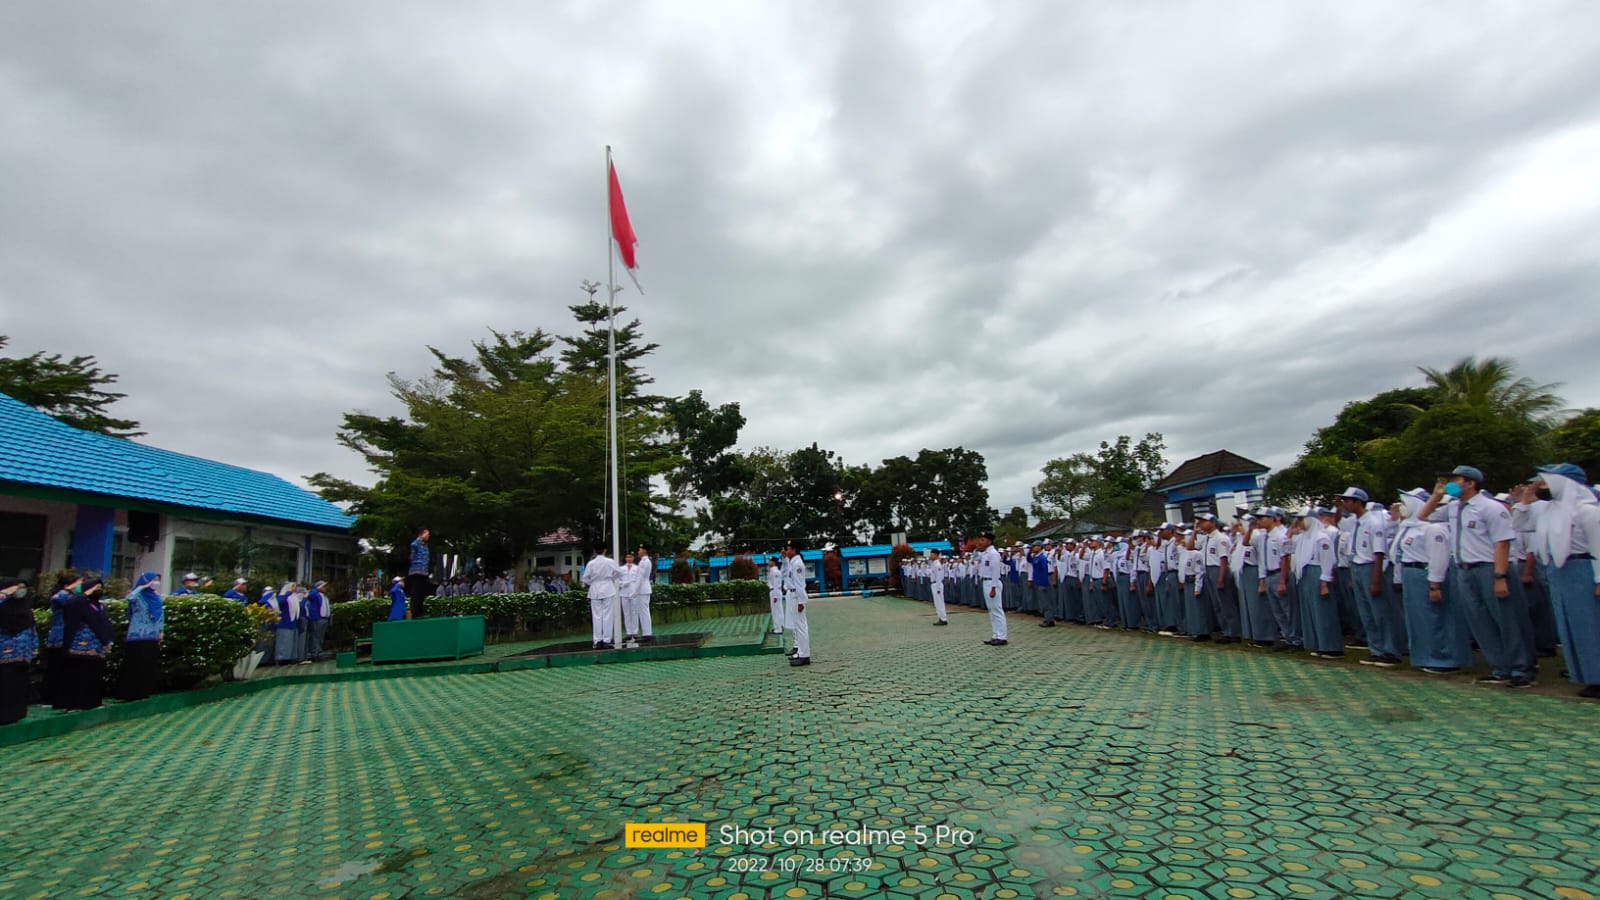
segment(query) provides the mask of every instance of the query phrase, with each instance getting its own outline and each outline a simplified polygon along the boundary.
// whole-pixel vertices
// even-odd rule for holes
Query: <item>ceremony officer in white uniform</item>
[[[1003,646],[1008,644],[1006,618],[1003,607],[1005,566],[998,551],[993,547],[994,535],[993,531],[984,531],[976,539],[979,548],[977,575],[981,594],[989,615],[992,637],[984,643],[994,646]]]
[[[782,579],[783,572],[779,556],[769,557],[769,564],[766,575],[766,580],[769,590],[769,600],[771,611],[772,633],[780,635],[784,633],[785,616]]]
[[[636,608],[640,627],[639,638],[642,643],[653,643],[653,625],[650,608],[654,581],[656,573],[654,560],[650,554],[648,545],[640,543],[636,554],[638,575],[636,598]]]
[[[793,633],[794,646],[791,653],[790,666],[805,666],[810,664],[809,628],[806,613],[806,568],[795,541],[789,541],[782,550],[786,560],[783,575],[783,586],[786,607],[785,612],[787,626]]]
[[[929,557],[926,563],[929,589],[936,617],[935,626],[948,626],[947,611],[944,596],[945,567],[940,552],[936,547],[929,550]]]
[[[591,606],[594,649],[613,649],[618,582],[621,572],[616,563],[607,556],[604,547],[599,547],[581,574],[582,584],[587,587]]]

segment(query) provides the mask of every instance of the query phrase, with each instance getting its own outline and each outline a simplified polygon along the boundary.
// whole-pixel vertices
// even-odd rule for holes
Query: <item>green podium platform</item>
[[[453,659],[483,654],[485,645],[485,617],[480,615],[430,618],[378,622],[374,624],[371,659],[373,663]]]

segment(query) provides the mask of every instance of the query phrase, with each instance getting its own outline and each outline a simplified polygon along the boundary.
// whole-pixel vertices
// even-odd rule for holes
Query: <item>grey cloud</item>
[[[458,352],[487,328],[565,330],[580,279],[604,277],[601,146],[615,144],[650,294],[621,296],[661,348],[651,368],[661,390],[744,404],[747,446],[827,445],[857,463],[958,443],[986,454],[994,506],[1024,505],[1042,463],[1125,433],[1164,432],[1172,462],[1221,447],[1281,465],[1347,401],[1418,380],[1415,365],[1445,365],[1464,353],[1515,355],[1534,379],[1564,382],[1572,406],[1600,405],[1585,329],[1544,327],[1592,306],[1600,277],[1594,212],[1531,217],[1555,245],[1486,263],[1516,232],[1475,195],[1500,183],[1539,142],[1600,128],[1600,11],[1582,2],[1534,12],[1489,4],[1439,11],[1237,3],[1207,8],[822,4],[701,6],[366,3],[251,6],[134,2],[93,6],[18,4],[0,11],[0,97],[17,126],[0,133],[0,326],[20,348],[80,346],[123,374],[126,413],[144,421],[154,443],[181,448],[198,434],[230,437],[210,455],[294,477],[321,470],[361,479],[361,461],[332,441],[344,411],[394,412],[382,373],[425,374],[428,343]],[[1458,230],[1454,243],[1429,243],[1445,225]]]

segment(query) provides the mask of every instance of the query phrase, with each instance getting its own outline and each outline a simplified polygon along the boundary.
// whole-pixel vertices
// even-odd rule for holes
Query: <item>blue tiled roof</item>
[[[0,481],[254,517],[325,528],[349,529],[355,520],[329,501],[271,474],[224,464],[74,428],[0,393]]]

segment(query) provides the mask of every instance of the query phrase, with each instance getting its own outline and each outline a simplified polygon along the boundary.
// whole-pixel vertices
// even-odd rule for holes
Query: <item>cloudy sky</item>
[[[637,233],[647,296],[626,298],[661,349],[651,367],[663,391],[743,404],[746,444],[793,448],[815,441],[857,463],[958,444],[987,456],[993,505],[1025,504],[1042,463],[1122,433],[1164,432],[1172,462],[1223,447],[1280,466],[1346,401],[1419,380],[1414,369],[1474,353],[1512,355],[1534,379],[1563,382],[1571,406],[1600,405],[1600,89],[1600,3],[1193,3],[919,2],[171,3],[110,1],[0,5],[0,328],[19,349],[97,353],[130,396],[116,411],[142,421],[151,442],[297,478],[316,471],[368,478],[333,436],[345,410],[393,413],[383,373],[424,374],[429,343],[458,353],[488,329],[565,329],[580,280],[605,277],[604,145],[612,144]]]

